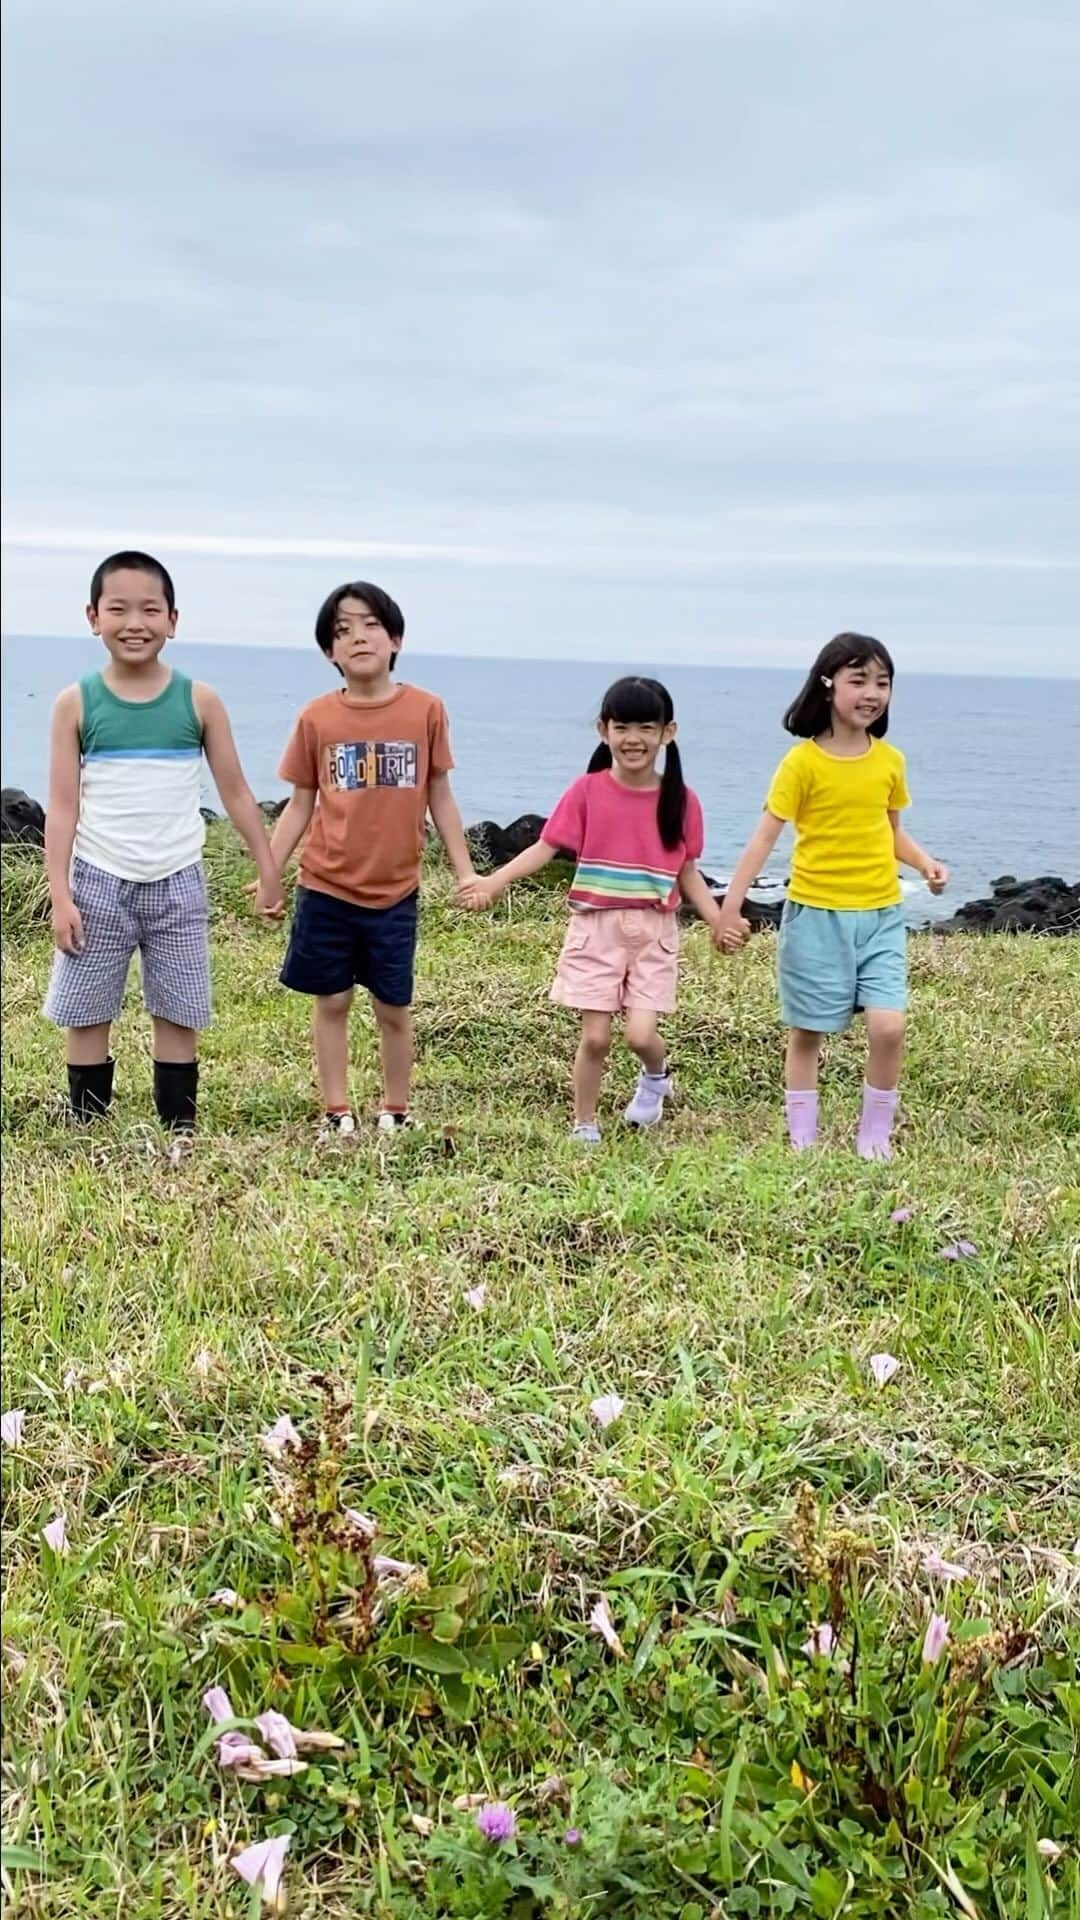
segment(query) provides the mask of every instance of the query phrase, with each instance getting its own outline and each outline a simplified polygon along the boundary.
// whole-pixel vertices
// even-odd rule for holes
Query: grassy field
[[[826,1145],[795,1162],[782,1145],[771,940],[721,962],[699,928],[687,938],[681,1010],[670,1025],[680,1098],[658,1137],[627,1136],[615,1119],[633,1080],[623,1052],[609,1074],[605,1144],[590,1155],[565,1139],[573,1023],[545,999],[565,908],[555,888],[525,889],[491,921],[457,917],[439,867],[427,879],[418,993],[417,1135],[316,1146],[305,1005],[275,984],[282,936],[250,923],[232,842],[212,839],[218,1022],[204,1045],[202,1129],[191,1156],[175,1162],[151,1115],[147,1029],[133,999],[117,1038],[117,1102],[111,1121],[80,1137],[63,1123],[61,1040],[38,1015],[50,955],[33,858],[4,862],[4,1409],[26,1410],[20,1443],[3,1449],[5,1877],[10,1912],[47,1916],[246,1916],[260,1905],[229,1862],[252,1842],[286,1833],[289,1913],[316,1916],[600,1916],[1041,1917],[1080,1916],[1080,1490],[1076,1153],[1080,942],[915,938],[914,1009],[898,1159],[868,1168],[850,1152],[861,1065],[855,1039],[833,1047],[823,1080]],[[220,1764],[202,1695],[221,1685],[244,1727],[269,1708],[345,1742],[293,1774],[246,1782]],[[369,1109],[376,1091],[370,1023],[356,1018],[356,1101]],[[480,1798],[513,1808],[515,1837],[489,1841],[475,1823]],[[259,1436],[287,1412],[304,1444],[274,1461]],[[932,1614],[948,1620],[945,1652],[922,1658]],[[68,1550],[51,1551],[40,1530],[62,1514]],[[589,1411],[607,1394],[625,1403],[606,1428]],[[620,1646],[588,1624],[603,1598]],[[881,1352],[900,1364],[882,1387],[868,1365]],[[827,1657],[803,1650],[825,1625],[836,1638]],[[345,1508],[376,1518],[374,1550]],[[935,1572],[934,1552],[966,1569],[964,1580]],[[416,1567],[389,1576],[372,1551]]]

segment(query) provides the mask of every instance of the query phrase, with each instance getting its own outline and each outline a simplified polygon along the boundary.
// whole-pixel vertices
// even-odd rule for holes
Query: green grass
[[[680,1011],[670,1024],[680,1098],[658,1137],[627,1137],[615,1120],[633,1077],[621,1051],[609,1071],[605,1145],[588,1156],[565,1139],[573,1023],[545,998],[565,912],[557,891],[524,889],[491,921],[458,918],[437,864],[426,885],[418,998],[417,1136],[316,1146],[305,1004],[276,985],[282,937],[247,920],[234,845],[212,836],[217,1024],[205,1041],[200,1137],[177,1165],[152,1120],[147,1029],[133,997],[119,1032],[115,1116],[85,1136],[63,1123],[61,1041],[38,1014],[50,957],[35,861],[4,861],[4,1406],[28,1410],[22,1446],[3,1455],[6,1878],[12,1911],[43,1916],[241,1916],[250,1908],[229,1856],[264,1834],[292,1833],[286,1880],[293,1915],[527,1916],[999,1916],[1080,1916],[1080,1556],[1076,1138],[1080,944],[1069,940],[913,939],[914,1010],[898,1159],[866,1167],[849,1150],[862,1063],[855,1036],[832,1048],[823,1080],[826,1147],[795,1162],[782,1146],[771,941],[722,963],[698,928],[687,939]],[[218,1767],[201,1698],[217,1682],[245,1718],[271,1706],[348,1742],[293,1778],[246,1785]],[[342,1545],[336,1513],[348,1504],[377,1517],[380,1549],[423,1568],[362,1645],[368,1551]],[[258,1435],[286,1410],[314,1447],[276,1487]],[[505,1798],[519,1817],[513,1846],[488,1846],[455,1796]],[[357,1104],[377,1092],[370,1022],[354,1024]],[[951,1621],[947,1657],[924,1668],[921,1641],[933,1605]],[[812,1664],[800,1650],[813,1624],[832,1619],[839,1655]],[[619,1660],[585,1623],[603,1593],[626,1652]],[[931,1547],[972,1572],[948,1592],[921,1568]],[[608,1391],[626,1399],[620,1421],[599,1432],[588,1403]],[[866,1362],[883,1349],[902,1361],[890,1386],[873,1388]],[[49,1555],[39,1529],[63,1511],[71,1552]],[[975,1256],[949,1264],[938,1250],[963,1237]],[[317,1379],[350,1403],[350,1433]],[[208,1604],[221,1586],[238,1590],[241,1609]],[[483,1279],[482,1313],[461,1297]],[[1037,1841],[1064,1849],[1048,1868]]]

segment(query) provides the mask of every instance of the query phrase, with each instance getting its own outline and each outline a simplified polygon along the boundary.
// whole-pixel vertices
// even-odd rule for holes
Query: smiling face
[[[631,781],[652,773],[661,750],[675,735],[676,729],[674,723],[666,725],[651,721],[623,721],[611,720],[597,723],[600,737],[610,749],[614,766]]]
[[[892,679],[886,666],[879,658],[871,657],[863,663],[840,667],[831,679],[830,698],[834,720],[853,729],[868,729],[888,708],[892,691]]]
[[[401,644],[401,637],[393,638],[365,601],[349,596],[342,600],[336,611],[330,657],[349,680],[363,682],[378,680],[388,672]]]
[[[138,569],[121,568],[106,574],[97,606],[89,605],[86,610],[91,630],[101,638],[114,662],[125,667],[152,664],[177,628],[177,610],[170,610],[162,584],[157,575]]]

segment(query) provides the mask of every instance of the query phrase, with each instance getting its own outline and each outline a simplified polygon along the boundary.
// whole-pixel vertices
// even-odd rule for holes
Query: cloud
[[[718,651],[760,637],[801,659],[807,638],[852,620],[935,657],[946,633],[961,669],[1004,655],[1062,670],[1072,659],[1075,403],[1068,270],[1071,219],[1058,158],[1078,29],[1050,0],[1037,0],[1018,37],[1008,17],[970,1],[868,13],[851,1],[681,0],[661,18],[642,0],[520,14],[420,0],[220,11],[200,0],[170,13],[14,1],[9,14],[9,340],[7,626],[54,632],[72,626],[75,572],[52,561],[142,539],[189,563],[184,616],[201,631],[282,637],[322,588],[365,564],[388,569],[400,596],[507,651],[544,644],[534,576],[566,574],[612,648],[651,634],[665,604]]]

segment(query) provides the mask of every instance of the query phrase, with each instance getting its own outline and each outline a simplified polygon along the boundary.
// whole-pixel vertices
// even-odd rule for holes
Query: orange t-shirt
[[[319,792],[311,826],[301,857],[299,878],[304,886],[368,908],[389,908],[416,890],[419,880],[430,777],[448,772],[453,767],[446,710],[438,697],[408,685],[399,685],[380,702],[351,703],[342,689],[313,700],[300,714],[280,764],[279,777],[288,783]]]

